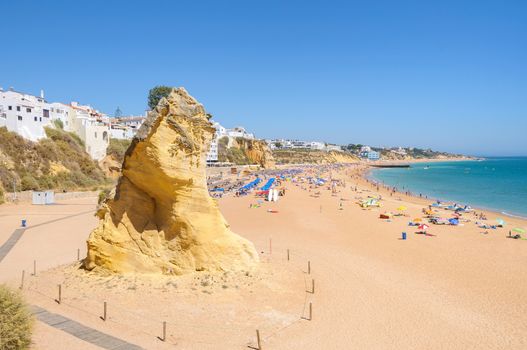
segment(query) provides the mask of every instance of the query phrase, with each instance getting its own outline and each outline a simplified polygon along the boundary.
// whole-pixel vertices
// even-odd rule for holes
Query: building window
[[[12,110],[12,106],[8,106],[8,110]]]
[[[26,108],[26,112],[29,113],[31,113],[31,108]]]
[[[38,118],[35,116],[34,119],[35,123],[36,122]]]
[[[39,117],[39,121],[42,122],[42,117]]]
[[[95,132],[94,135],[95,138],[97,138],[97,132]]]
[[[17,111],[20,111],[21,110],[20,106],[17,106]]]
[[[18,116],[18,120],[21,121],[23,120],[22,116]]]

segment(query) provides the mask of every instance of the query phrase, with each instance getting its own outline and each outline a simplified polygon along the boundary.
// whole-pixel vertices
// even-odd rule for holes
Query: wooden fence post
[[[104,301],[103,308],[103,318],[102,316],[103,321],[106,321],[107,319],[107,303],[108,302]]]
[[[258,350],[262,350],[260,335],[258,328],[256,331],[257,341],[257,346]]]
[[[22,291],[24,284],[25,270],[23,270],[22,273],[21,283],[20,288]]]
[[[59,304],[61,304],[61,284],[59,284],[58,287],[58,299],[54,300]]]

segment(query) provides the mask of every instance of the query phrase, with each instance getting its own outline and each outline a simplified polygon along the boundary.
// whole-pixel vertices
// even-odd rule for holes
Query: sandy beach
[[[84,258],[86,237],[98,222],[93,215],[96,205],[96,197],[64,201],[56,205],[41,207],[24,204],[0,206],[0,244],[4,243],[25,217],[30,227],[0,263],[0,280],[16,287],[20,286],[22,269],[26,271],[23,291],[29,302],[103,332],[148,349],[241,349],[256,345],[256,329],[260,329],[263,349],[524,349],[527,345],[527,309],[523,300],[527,292],[526,241],[506,238],[510,227],[527,227],[526,221],[509,218],[506,227],[483,233],[469,213],[465,216],[472,221],[460,226],[430,226],[429,235],[415,234],[416,228],[407,226],[409,220],[423,216],[422,211],[431,201],[398,194],[390,195],[387,190],[373,186],[361,177],[363,168],[355,166],[331,171],[331,176],[346,183],[334,195],[326,186],[310,189],[306,183],[283,182],[287,194],[275,203],[261,201],[252,194],[244,197],[226,196],[219,200],[220,208],[234,231],[255,243],[262,261],[255,270],[229,275],[201,272],[187,276],[159,278],[125,276],[121,277],[93,275],[78,269],[77,248]],[[96,349],[92,345],[37,320],[33,349]],[[355,202],[366,197],[379,195],[383,198],[381,208],[363,209]],[[399,206],[406,206],[405,215],[382,221],[378,216],[386,211],[396,212]],[[109,321],[101,321],[103,300],[109,302]],[[163,320],[168,324],[168,341],[159,341]],[[60,305],[54,301],[58,284],[63,285],[63,301]],[[485,212],[489,222],[500,216],[494,212]],[[37,261],[37,276],[32,276],[34,259]],[[312,303],[313,317],[309,320],[308,303]],[[407,240],[401,240],[402,231],[407,232]],[[317,287],[311,294],[312,279]]]

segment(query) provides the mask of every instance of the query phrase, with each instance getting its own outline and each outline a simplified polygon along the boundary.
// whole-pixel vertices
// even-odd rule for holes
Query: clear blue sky
[[[148,89],[157,84],[184,86],[225,126],[243,125],[263,138],[276,137],[323,140],[342,144],[359,143],[375,145],[431,147],[440,150],[488,155],[527,155],[527,1],[316,1],[26,1],[1,1],[2,27],[0,62],[0,85],[37,94],[43,87],[49,101],[80,101],[112,115],[118,105],[127,114],[141,113],[145,108]]]

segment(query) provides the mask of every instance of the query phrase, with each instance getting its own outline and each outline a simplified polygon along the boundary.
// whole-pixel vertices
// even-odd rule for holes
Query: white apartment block
[[[36,141],[46,137],[44,126],[51,125],[50,106],[45,100],[42,91],[40,96],[36,96],[15,91],[12,88],[6,91],[0,90],[0,127],[5,127],[10,131],[14,132],[31,141]]]
[[[139,129],[139,127],[143,124],[146,119],[146,115],[144,116],[124,116],[116,118],[118,123],[124,126],[129,127],[135,129]]]
[[[332,144],[328,144],[327,146],[326,144],[325,150],[329,152],[330,151],[342,151],[342,147],[337,145]]]
[[[404,148],[400,147],[399,147],[395,149],[392,149],[390,150],[391,152],[402,156],[406,156],[407,154],[406,150]]]
[[[218,122],[212,121],[213,126],[216,130],[216,131],[211,142],[209,150],[206,157],[206,161],[209,163],[218,161],[218,141],[221,137],[225,136],[226,130],[223,126],[221,126]]]
[[[362,146],[360,150],[360,153],[367,153],[371,151],[371,147],[367,146]]]
[[[60,120],[62,123],[65,131],[73,131],[72,127],[71,129],[72,122],[70,113],[71,107],[62,103],[55,102],[49,104],[50,108],[51,121]]]
[[[314,141],[310,142],[309,143],[310,149],[319,150],[325,150],[326,145],[325,144],[324,142]]]
[[[76,102],[72,102],[70,106],[71,126],[72,131],[76,133],[85,143],[86,151],[93,159],[100,160],[106,156],[106,150],[109,144],[110,136],[110,125],[109,118],[104,114],[94,109],[90,106],[84,105],[80,105]]]
[[[145,120],[147,116],[122,116],[124,117],[113,118],[109,120],[111,121],[110,132],[111,138],[122,139],[132,139],[136,134],[138,130]]]
[[[254,139],[255,137],[253,133],[251,133],[247,132],[245,128],[240,126],[231,129],[227,129],[223,128],[225,133],[225,134],[220,136],[227,136],[230,138],[235,138],[239,137],[249,139]]]
[[[121,140],[126,139],[130,140],[134,137],[137,132],[137,129],[134,129],[122,126],[121,125],[112,123],[110,127],[110,137],[114,139],[119,139]]]

